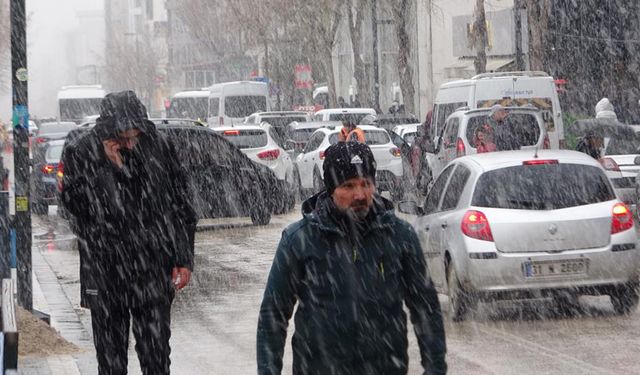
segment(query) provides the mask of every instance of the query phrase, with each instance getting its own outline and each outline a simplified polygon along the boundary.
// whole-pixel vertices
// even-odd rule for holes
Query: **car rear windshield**
[[[241,149],[257,148],[266,146],[268,142],[268,138],[266,132],[263,130],[227,130],[218,132],[221,135],[228,140],[237,147]]]
[[[369,114],[367,113],[339,113],[337,114],[330,114],[329,119],[329,121],[350,121],[356,124],[359,124],[362,119]]]
[[[63,149],[63,145],[53,145],[48,148],[46,154],[46,159],[50,161],[59,161],[61,158],[62,151]]]
[[[267,110],[266,105],[266,96],[226,96],[224,104],[226,116],[235,118],[246,117],[256,112],[263,112]]]
[[[638,154],[640,151],[640,143],[638,140],[637,136],[633,137],[629,138],[615,137],[610,137],[607,144],[605,151],[605,155],[621,155]]]
[[[63,122],[59,123],[42,123],[39,129],[39,134],[44,134],[63,133],[68,132],[78,127],[75,123],[67,122]]]
[[[304,117],[269,117],[261,119],[263,122],[267,122],[268,123],[274,127],[285,127],[291,123],[295,121],[298,122],[306,122],[306,118]]]
[[[513,131],[516,136],[515,140],[519,146],[532,146],[537,144],[540,136],[540,126],[535,116],[527,113],[510,113],[505,121],[505,125],[509,126]],[[475,148],[475,131],[481,126],[487,124],[488,116],[484,115],[470,118],[467,126],[466,135],[468,141],[471,146]]]
[[[603,171],[596,167],[577,164],[547,164],[543,165],[525,165],[504,168],[487,172],[482,175],[477,182],[473,196],[472,205],[480,207],[533,210],[551,210],[578,206],[613,200],[615,195],[607,178]]]

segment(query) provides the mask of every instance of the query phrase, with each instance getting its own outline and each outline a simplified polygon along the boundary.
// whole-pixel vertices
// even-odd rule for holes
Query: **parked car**
[[[326,127],[331,127],[342,126],[342,122],[317,122],[293,122],[288,125],[285,134],[286,138],[284,148],[288,152],[289,152],[293,161],[301,153],[313,133],[318,129]]]
[[[406,113],[395,113],[397,114],[392,114],[370,115],[363,118],[360,123],[364,125],[374,125],[378,127],[382,128],[389,132],[391,132],[396,126],[401,125],[407,125],[412,124],[419,125],[420,122],[414,115]]]
[[[46,147],[46,143],[53,140],[64,140],[70,131],[77,128],[77,124],[74,122],[44,122],[46,123],[41,123],[37,130],[33,142],[33,148],[32,152],[34,159],[38,153],[43,152]]]
[[[324,109],[316,112],[313,117],[313,121],[342,121],[346,119],[353,121],[357,124],[367,115],[371,115],[375,116],[376,114],[375,110],[370,108],[334,108],[332,109]]]
[[[398,125],[394,127],[391,131],[401,137],[405,142],[411,146],[413,142],[417,136],[418,130],[418,126],[420,126],[420,123],[416,123],[414,124]]]
[[[599,161],[607,171],[607,175],[610,179],[619,198],[628,205],[637,207],[638,193],[636,178],[640,171],[640,137],[632,127],[611,119],[588,119],[576,121],[571,127],[570,131],[573,136],[581,137],[590,132],[603,136],[604,145],[603,156]]]
[[[402,179],[403,175],[402,154],[401,149],[394,144],[387,132],[376,127],[364,125],[360,127],[365,135],[366,144],[370,146],[377,164],[376,183],[379,191],[389,191],[393,200],[397,201],[401,199],[403,195]],[[338,142],[338,135],[343,126],[320,128],[314,132],[302,152],[295,161],[299,172],[301,195],[305,197],[318,192],[324,188],[323,171],[324,152],[329,146]]]
[[[54,140],[41,144],[42,152],[34,153],[34,157],[32,161],[32,168],[30,177],[31,181],[31,209],[35,214],[42,215],[47,215],[49,205],[57,205],[57,187],[58,183],[57,174],[64,144],[64,140]]]
[[[310,116],[307,112],[291,111],[273,111],[271,112],[259,112],[252,114],[245,119],[244,124],[258,125],[264,122],[268,123],[272,126],[278,128],[283,128],[295,121],[299,123],[303,122],[307,122],[311,120]]]
[[[278,181],[278,185],[274,188],[285,192],[278,213],[282,213],[290,211],[295,204],[296,183],[294,179],[293,164],[291,157],[277,141],[279,137],[274,128],[266,122],[261,125],[241,125],[233,127],[227,126],[221,126],[214,128],[215,132],[226,139],[238,148],[252,160],[265,166],[272,170]]]
[[[428,165],[434,178],[436,178],[447,164],[458,157],[477,153],[477,147],[474,140],[474,135],[477,129],[487,123],[489,109],[482,109],[468,110],[464,109],[455,112],[448,117],[433,154],[428,156]],[[509,114],[507,118],[508,124],[517,136],[518,142],[523,150],[531,150],[549,148],[548,138],[544,127],[544,123],[540,111],[533,107],[510,107],[506,109]]]
[[[272,214],[276,213],[279,208],[282,192],[277,190],[278,180],[269,168],[254,162],[235,146],[212,130],[201,125],[198,121],[182,120],[152,119],[159,131],[165,133],[176,149],[180,163],[186,172],[191,190],[194,196],[194,206],[200,218],[242,217],[249,216],[255,225],[265,225],[269,223]],[[88,123],[69,134],[65,143],[74,142],[95,125]]]
[[[449,296],[449,314],[458,321],[481,300],[551,297],[563,308],[573,308],[579,303],[577,297],[582,294],[609,295],[616,313],[632,312],[638,304],[638,280],[640,269],[640,253],[637,249],[637,238],[632,212],[616,195],[600,164],[590,156],[574,151],[542,150],[536,153],[531,151],[507,151],[466,156],[454,160],[439,175],[421,207],[412,202],[403,202],[399,208],[401,212],[419,214],[414,224],[424,250],[431,277],[439,290]]]

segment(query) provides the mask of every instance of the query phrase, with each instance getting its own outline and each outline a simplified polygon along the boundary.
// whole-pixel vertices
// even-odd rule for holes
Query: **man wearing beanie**
[[[421,362],[426,374],[445,374],[447,369],[445,361],[446,345],[441,311],[436,292],[426,270],[425,260],[416,234],[409,224],[395,216],[392,203],[375,193],[376,163],[368,145],[354,142],[340,142],[326,149],[323,169],[326,189],[303,203],[303,218],[285,229],[275,256],[260,309],[257,336],[257,353],[258,375],[281,374],[288,323],[297,304],[295,319],[295,333],[292,340],[293,358],[293,374],[307,375],[324,374],[347,375],[374,374],[395,375],[406,374],[408,370],[407,318],[403,308],[403,301],[409,309],[421,354]]]
[[[108,94],[101,103],[101,112],[94,128],[69,143],[63,154],[64,173],[61,204],[72,216],[73,227],[78,237],[80,254],[82,305],[91,309],[92,327],[98,362],[98,374],[126,374],[130,323],[136,340],[136,348],[143,374],[170,374],[170,311],[175,292],[188,284],[193,265],[194,237],[197,218],[190,202],[186,177],[178,164],[175,150],[148,119],[145,108],[132,90]]]

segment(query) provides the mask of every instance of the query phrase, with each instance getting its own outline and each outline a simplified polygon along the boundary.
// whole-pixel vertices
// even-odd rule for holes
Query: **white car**
[[[400,200],[403,194],[402,183],[403,169],[400,149],[393,143],[389,135],[385,130],[372,126],[363,125],[358,127],[364,131],[366,143],[371,149],[377,164],[376,183],[379,191],[390,191],[393,200]],[[308,194],[318,192],[324,188],[323,172],[324,152],[329,146],[338,142],[338,135],[343,126],[335,127],[318,129],[312,135],[302,152],[296,158],[296,164],[299,177],[300,190]]]
[[[415,123],[417,124],[398,125],[393,128],[392,131],[393,132],[401,137],[407,144],[412,145],[416,137],[417,137],[418,127],[421,123]]]
[[[622,314],[634,310],[638,302],[638,278],[640,270],[640,253],[637,248],[637,236],[631,209],[618,199],[600,163],[585,154],[573,151],[540,150],[537,154],[527,151],[508,151],[473,155],[456,159],[443,170],[427,196],[423,207],[418,207],[415,202],[400,203],[400,212],[419,214],[414,223],[427,261],[430,274],[439,291],[449,295],[449,313],[454,320],[461,320],[476,302],[484,300],[551,297],[563,308],[577,308],[579,294],[610,295],[615,312]]]
[[[244,124],[254,124],[258,125],[264,122],[266,122],[275,127],[283,128],[293,122],[307,122],[311,120],[310,116],[307,112],[291,111],[274,111],[270,112],[260,112],[252,114],[245,119]]]
[[[275,140],[276,136],[272,127],[268,124],[257,125],[221,126],[212,129],[236,146],[252,160],[270,168],[282,183],[281,189],[285,190],[289,198],[288,208],[292,208],[295,201],[295,182],[293,172],[293,162],[290,156]]]
[[[362,119],[368,115],[376,116],[375,110],[370,108],[334,108],[332,109],[324,109],[317,112],[313,115],[313,121],[342,121],[346,119],[354,121],[354,123],[359,124]]]

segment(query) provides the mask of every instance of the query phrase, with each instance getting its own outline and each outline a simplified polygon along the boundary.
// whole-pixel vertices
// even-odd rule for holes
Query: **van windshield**
[[[78,121],[87,116],[98,115],[100,111],[100,104],[102,100],[101,98],[85,98],[81,99],[59,99],[60,120],[67,120]]]
[[[208,110],[208,97],[192,97],[186,98],[172,98],[167,117],[174,118],[207,119]]]
[[[265,112],[267,109],[266,100],[266,96],[227,96],[224,100],[224,108],[226,117],[239,118],[246,117],[256,112]]]

